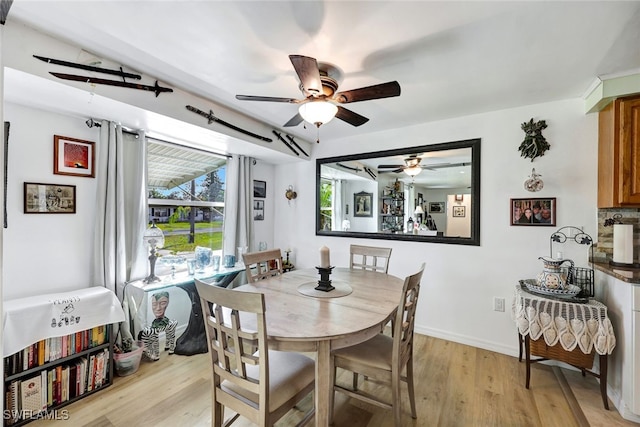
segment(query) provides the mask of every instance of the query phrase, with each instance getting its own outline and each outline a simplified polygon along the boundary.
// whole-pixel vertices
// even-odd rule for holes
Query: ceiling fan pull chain
[[[319,131],[320,127],[319,126],[316,128],[317,134],[317,139],[316,141],[319,145],[320,140],[319,142]]]

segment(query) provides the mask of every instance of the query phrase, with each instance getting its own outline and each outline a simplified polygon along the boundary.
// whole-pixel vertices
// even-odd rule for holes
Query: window
[[[334,185],[332,180],[322,179],[320,186],[320,226],[325,230],[332,230],[333,208],[333,201]]]
[[[202,246],[217,250],[222,249],[222,237],[224,214],[224,202],[226,158],[209,152],[149,139],[148,144],[148,204],[149,222],[154,221],[165,234],[165,244],[160,253],[193,253],[196,246]]]

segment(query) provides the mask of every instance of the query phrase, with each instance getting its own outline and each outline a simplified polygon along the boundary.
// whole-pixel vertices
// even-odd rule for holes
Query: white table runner
[[[68,292],[49,294],[4,301],[3,334],[4,357],[15,353],[32,344],[44,339],[67,335],[102,325],[123,322],[125,318],[121,305],[114,293],[103,287],[92,287]]]

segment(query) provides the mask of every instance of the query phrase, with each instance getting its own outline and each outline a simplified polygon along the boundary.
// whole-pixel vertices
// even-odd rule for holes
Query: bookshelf
[[[104,288],[90,288],[61,294],[50,294],[26,299],[5,301],[3,336],[4,355],[3,360],[3,395],[4,401],[3,426],[19,426],[38,419],[66,419],[70,416],[63,407],[107,387],[112,384],[114,372],[113,351],[114,324],[124,320],[124,313],[114,293]],[[29,319],[28,327],[24,319]]]
[[[111,339],[111,325],[104,325],[73,334],[45,339],[4,358],[4,369],[5,411],[9,410],[8,417],[4,417],[4,426],[19,426],[35,419],[46,417],[41,412],[51,412],[112,384],[113,370],[113,349]]]

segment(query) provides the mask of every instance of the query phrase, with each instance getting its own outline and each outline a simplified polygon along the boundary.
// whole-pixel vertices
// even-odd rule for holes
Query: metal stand
[[[162,280],[159,277],[155,275],[155,266],[157,258],[155,245],[151,247],[151,252],[149,258],[148,258],[150,262],[150,272],[149,276],[144,279],[143,282],[149,284],[147,283],[152,283],[157,282]]]
[[[594,280],[593,261],[594,257],[593,240],[591,236],[587,234],[580,228],[572,226],[565,226],[552,233],[550,237],[550,255],[553,259],[554,243],[561,245],[573,241],[575,244],[587,246],[588,253],[588,261],[591,268],[575,267],[570,270],[570,277],[568,277],[569,283],[580,287],[581,290],[577,297],[584,298],[589,298],[594,297]]]
[[[320,280],[318,280],[318,286],[313,289],[320,291],[328,292],[335,289],[331,284],[330,275],[334,267],[320,267],[316,266],[320,275]]]

